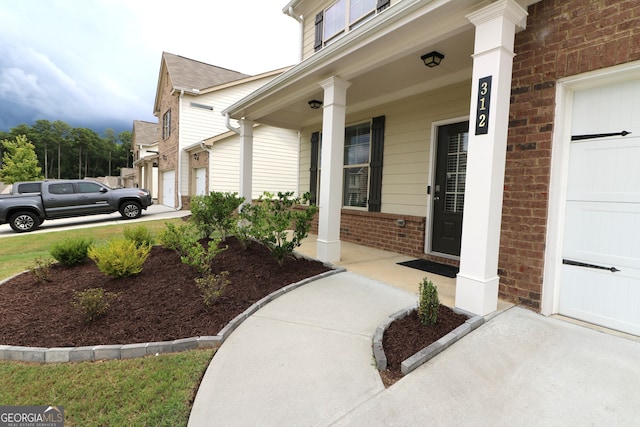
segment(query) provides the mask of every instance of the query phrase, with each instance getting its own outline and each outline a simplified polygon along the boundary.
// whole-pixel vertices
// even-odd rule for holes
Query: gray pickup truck
[[[64,218],[118,212],[126,219],[139,218],[143,210],[153,204],[151,193],[146,190],[134,188],[113,189],[95,181],[87,180],[56,180],[14,184],[14,190],[11,195],[0,196],[0,224],[8,223],[15,232],[29,232],[37,229],[44,220]]]

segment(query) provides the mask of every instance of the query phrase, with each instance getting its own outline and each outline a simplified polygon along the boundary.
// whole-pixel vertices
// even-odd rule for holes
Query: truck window
[[[34,183],[23,183],[19,184],[16,193],[37,193],[41,191],[41,183],[37,182],[32,182]]]
[[[74,192],[73,184],[71,183],[58,183],[56,184],[50,184],[49,187],[49,193],[54,194],[73,194]]]
[[[76,183],[78,193],[99,193],[102,187],[98,184],[91,182],[78,182],[80,183]]]

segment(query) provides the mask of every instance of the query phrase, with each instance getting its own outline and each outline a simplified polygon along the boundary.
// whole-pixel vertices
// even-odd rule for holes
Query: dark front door
[[[431,191],[433,203],[432,238],[432,251],[435,252],[459,256],[461,241],[468,146],[468,135],[469,121],[458,123],[438,127],[437,140],[436,177],[434,186]]]

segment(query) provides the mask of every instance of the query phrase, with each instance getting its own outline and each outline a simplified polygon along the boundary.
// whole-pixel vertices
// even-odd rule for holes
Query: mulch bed
[[[285,286],[330,270],[320,262],[301,258],[289,258],[280,267],[264,246],[253,244],[245,251],[234,237],[227,239],[228,248],[215,258],[213,272],[218,273],[228,270],[230,283],[214,306],[206,307],[194,280],[199,276],[195,268],[182,263],[177,253],[159,246],[153,247],[141,273],[133,277],[113,279],[104,275],[91,260],[75,267],[51,266],[48,282],[38,282],[31,273],[26,272],[0,285],[0,344],[36,347],[69,347],[166,341],[191,337],[215,335],[233,319],[263,297]],[[384,335],[383,344],[389,368],[380,375],[388,387],[402,377],[400,366],[402,361],[462,324],[467,318],[441,305],[436,327],[427,327],[421,324],[415,312],[404,319],[392,323]],[[70,305],[75,293],[88,288],[102,288],[117,295],[105,315],[89,323],[85,322],[82,313]]]

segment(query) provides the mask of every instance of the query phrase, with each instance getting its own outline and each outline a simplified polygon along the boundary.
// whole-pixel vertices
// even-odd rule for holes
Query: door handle
[[[575,266],[595,269],[606,270],[610,271],[613,273],[621,271],[615,267],[608,267],[576,261],[571,260],[563,259],[563,264]]]

